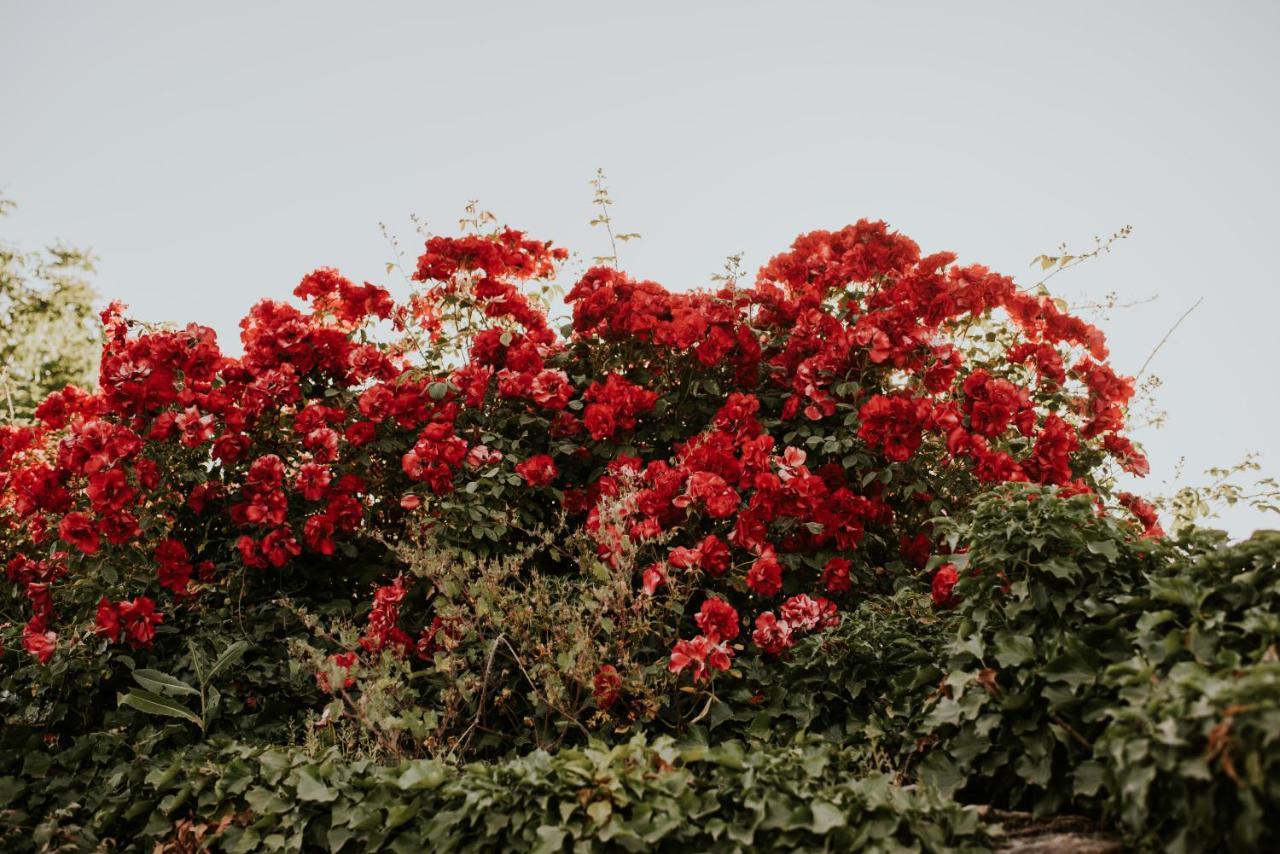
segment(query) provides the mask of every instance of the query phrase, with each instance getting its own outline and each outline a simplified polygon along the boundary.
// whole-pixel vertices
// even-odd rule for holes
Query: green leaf
[[[236,641],[229,646],[219,657],[210,669],[206,681],[210,681],[225,670],[240,660],[249,648],[249,644],[244,641]]]
[[[816,834],[825,834],[835,828],[844,826],[847,822],[845,815],[839,808],[832,804],[821,800],[815,800],[809,805],[813,816],[811,828]]]
[[[163,672],[151,669],[139,669],[132,672],[133,679],[143,688],[154,693],[177,696],[181,695],[198,696],[200,692],[187,683]]]
[[[316,775],[315,769],[310,767],[304,767],[298,770],[297,776],[298,780],[296,788],[298,799],[303,801],[330,802],[336,799],[338,795],[338,791],[325,785]]]
[[[927,784],[938,790],[944,797],[948,797],[957,789],[965,783],[966,777],[957,765],[950,759],[940,752],[934,751],[927,756],[920,766],[920,779]]]
[[[198,680],[202,685],[207,682],[206,672],[208,663],[204,654],[197,645],[194,640],[188,639],[188,646],[192,663],[192,667],[196,674]]]
[[[412,763],[400,776],[397,781],[398,787],[403,790],[431,790],[439,787],[445,781],[445,774],[443,769],[440,765],[423,760],[419,760]]]
[[[1104,771],[1102,766],[1096,762],[1089,761],[1080,764],[1075,770],[1073,777],[1075,795],[1090,797],[1097,793],[1102,785],[1104,777]]]
[[[126,694],[118,695],[118,705],[129,706],[145,713],[180,718],[188,721],[203,729],[203,724],[199,717],[185,707],[166,697],[145,690],[137,689]]]
[[[1119,556],[1115,543],[1110,540],[1100,540],[1087,543],[1087,548],[1091,553],[1102,555],[1112,562],[1118,560]]]
[[[1004,635],[996,638],[993,651],[998,663],[1004,668],[1013,667],[1033,659],[1035,652],[1034,642],[1029,638],[1021,636],[1009,635]]]

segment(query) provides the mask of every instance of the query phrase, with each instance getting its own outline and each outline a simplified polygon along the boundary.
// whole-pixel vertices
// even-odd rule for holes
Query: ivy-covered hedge
[[[1119,690],[1120,701],[1106,710],[1107,725],[1095,748],[1095,762],[1081,768],[1108,793],[1107,811],[1132,834],[1150,843],[1160,840],[1187,851],[1226,846],[1236,850],[1280,850],[1280,625],[1280,532],[1258,532],[1248,541],[1209,553],[1188,565],[1152,576],[1142,596],[1129,605],[1140,613],[1134,638],[1137,654],[1107,671],[1104,679]]]
[[[936,739],[920,770],[922,780],[966,800],[1032,808],[1043,815],[1068,810],[1098,813],[1117,823],[1135,844],[1183,850],[1263,850],[1280,845],[1280,578],[1280,533],[1263,531],[1235,546],[1223,547],[1215,535],[1203,531],[1178,542],[1125,539],[1085,495],[1063,500],[1019,489],[980,500],[970,521],[954,530],[963,566],[953,592],[956,618],[945,679],[930,697],[924,729]]]
[[[968,796],[1047,813],[1065,808],[1073,801],[1075,769],[1089,757],[1116,689],[1100,678],[1106,668],[1132,654],[1130,630],[1137,616],[1124,600],[1156,563],[1153,543],[1124,537],[1113,517],[1096,513],[1090,496],[1080,495],[1065,500],[1021,488],[992,494],[979,502],[970,521],[952,531],[953,542],[968,549],[954,559],[963,570],[954,590],[957,615],[944,685],[935,695],[925,728],[942,742],[925,763],[925,776],[948,792],[968,781]]]
[[[332,748],[311,756],[303,750],[235,743],[211,744],[148,760],[130,755],[124,739],[87,741],[52,764],[34,763],[22,777],[1,777],[6,850],[95,850],[108,845],[143,851],[162,839],[233,852],[265,850],[520,851],[689,851],[693,850],[898,851],[986,850],[992,838],[974,810],[956,805],[926,788],[905,789],[884,775],[860,773],[862,754],[811,740],[782,747],[745,747],[736,740],[710,746],[636,737],[626,743],[530,754],[495,764],[477,763],[457,769],[432,760],[407,760],[391,765],[349,760]],[[112,766],[100,762],[113,749],[118,761]]]

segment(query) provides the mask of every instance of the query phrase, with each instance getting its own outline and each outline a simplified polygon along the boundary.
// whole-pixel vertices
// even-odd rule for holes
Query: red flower
[[[697,502],[703,503],[709,516],[713,518],[724,518],[734,514],[740,504],[740,498],[737,492],[728,486],[723,478],[711,472],[697,471],[690,476],[685,492],[672,501],[676,507],[687,507]]]
[[[542,370],[533,377],[530,387],[530,396],[538,405],[550,410],[562,410],[567,406],[572,395],[573,389],[566,374],[562,371],[556,370]]]
[[[836,593],[847,592],[851,587],[850,572],[852,565],[850,560],[839,557],[833,557],[827,561],[824,567],[821,580],[825,590],[830,593]]]
[[[655,563],[646,567],[642,573],[642,588],[647,594],[652,595],[656,592],[659,587],[666,585],[667,579],[664,567],[661,563]]]
[[[98,551],[100,542],[98,532],[92,521],[86,514],[79,512],[73,512],[66,515],[61,521],[58,528],[60,538],[79,549],[84,554],[91,555]]]
[[[833,602],[821,597],[813,598],[805,594],[799,594],[788,599],[780,609],[780,617],[794,631],[807,632],[838,625],[839,617]]]
[[[177,594],[186,593],[193,571],[187,550],[181,542],[171,538],[167,538],[159,543],[154,552],[158,565],[158,577],[160,584]]]
[[[781,590],[782,584],[782,568],[771,549],[754,561],[746,576],[746,583],[748,587],[761,596],[770,597],[777,595]]]
[[[327,489],[332,480],[332,475],[327,465],[309,461],[301,466],[295,483],[295,489],[300,492],[305,500],[312,501],[318,501],[324,498]]]
[[[128,485],[124,471],[118,467],[90,474],[85,492],[95,511],[101,513],[121,510],[133,501],[136,493]]]
[[[150,648],[154,639],[156,626],[163,622],[165,616],[156,610],[154,601],[145,596],[140,596],[130,601],[121,601],[116,607],[121,625],[130,644],[134,649]]]
[[[922,442],[922,432],[932,411],[929,401],[921,398],[914,398],[904,391],[889,395],[876,395],[859,409],[860,424],[858,435],[872,447],[882,447],[885,458],[895,462],[905,462],[919,449]]]
[[[727,671],[731,665],[732,650],[726,644],[700,634],[692,640],[679,640],[672,651],[669,667],[670,672],[679,673],[687,668],[691,668],[694,680],[702,680],[710,677],[712,671]]]
[[[933,601],[936,607],[943,607],[951,603],[953,589],[959,579],[956,566],[950,562],[940,566],[933,577],[931,587]]]
[[[1127,492],[1119,492],[1116,497],[1121,506],[1127,509],[1143,525],[1144,529],[1142,536],[1151,539],[1157,539],[1164,537],[1164,532],[1159,523],[1158,516],[1153,506],[1135,494]]]
[[[216,430],[214,416],[210,414],[202,414],[196,407],[192,406],[187,408],[174,419],[174,423],[181,433],[181,443],[187,447],[197,447],[212,438]]]
[[[739,635],[740,630],[738,613],[734,608],[722,599],[712,597],[705,600],[695,618],[695,622],[703,633],[713,640],[731,641]]]
[[[98,604],[96,614],[96,625],[95,632],[107,638],[113,643],[119,641],[121,627],[119,615],[116,607],[104,596]]]
[[[557,478],[558,471],[551,456],[543,454],[531,457],[515,466],[515,470],[530,486],[539,487],[548,485]]]
[[[47,629],[42,620],[34,616],[24,627],[23,636],[23,645],[25,650],[36,658],[40,664],[46,664],[53,656],[57,647],[57,634]]]
[[[773,612],[764,612],[757,617],[752,637],[753,642],[766,653],[777,654],[787,649],[793,645],[791,626],[784,621],[779,621]]]
[[[614,416],[614,408],[606,404],[593,403],[586,407],[583,418],[583,424],[593,439],[600,441],[611,437],[618,428]]]

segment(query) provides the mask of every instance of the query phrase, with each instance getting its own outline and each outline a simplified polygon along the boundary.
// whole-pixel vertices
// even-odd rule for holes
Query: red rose
[[[695,617],[695,622],[703,633],[714,640],[732,641],[740,634],[739,616],[736,610],[728,603],[722,599],[716,598],[708,598],[702,605],[699,612]]]
[[[117,608],[104,596],[98,604],[96,615],[96,625],[95,632],[107,638],[114,643],[119,641],[121,626]]]
[[[951,563],[946,563],[939,567],[932,580],[932,598],[936,607],[944,607],[951,602],[953,589],[958,579],[958,574],[955,565]]]
[[[530,486],[539,487],[548,485],[557,477],[558,471],[551,456],[543,454],[532,457],[515,466],[515,470]]]
[[[771,597],[776,595],[781,591],[782,583],[782,568],[771,549],[754,561],[746,576],[746,582],[748,587],[761,596]]]
[[[91,555],[97,552],[100,544],[99,535],[92,521],[86,514],[79,512],[73,512],[66,515],[59,524],[59,535],[61,539],[76,547],[85,554]]]
[[[599,668],[593,679],[593,695],[599,707],[606,710],[612,707],[619,700],[622,684],[621,678],[614,665],[606,664]]]
[[[42,664],[46,664],[54,655],[57,645],[57,633],[46,630],[34,618],[24,627],[23,640],[23,647]]]

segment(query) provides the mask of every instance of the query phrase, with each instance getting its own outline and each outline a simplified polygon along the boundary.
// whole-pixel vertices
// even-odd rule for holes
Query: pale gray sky
[[[624,268],[677,289],[703,285],[727,255],[743,250],[751,270],[805,229],[838,227],[863,216],[884,218],[931,251],[945,248],[1031,282],[1030,258],[1064,241],[1078,249],[1127,223],[1136,230],[1111,256],[1059,276],[1052,284],[1065,298],[1159,299],[1116,315],[1106,324],[1117,368],[1132,372],[1191,303],[1206,298],[1155,359],[1168,426],[1139,434],[1154,462],[1146,490],[1159,492],[1182,455],[1191,474],[1259,450],[1269,471],[1280,469],[1275,343],[1280,301],[1271,253],[1280,225],[1280,4],[1268,2],[874,3],[244,3],[0,2],[0,78],[3,82],[0,187],[22,207],[4,226],[6,238],[33,246],[55,236],[93,247],[101,257],[100,289],[147,319],[207,322],[234,349],[237,320],[256,298],[286,296],[303,273],[324,264],[379,282],[389,253],[376,224],[386,221],[414,252],[410,213],[447,232],[468,199],[478,198],[504,221],[590,255],[602,252],[601,237],[588,228],[591,173],[606,167],[621,227],[644,234],[622,252]],[[1224,520],[1236,534],[1280,521],[1240,511]]]

